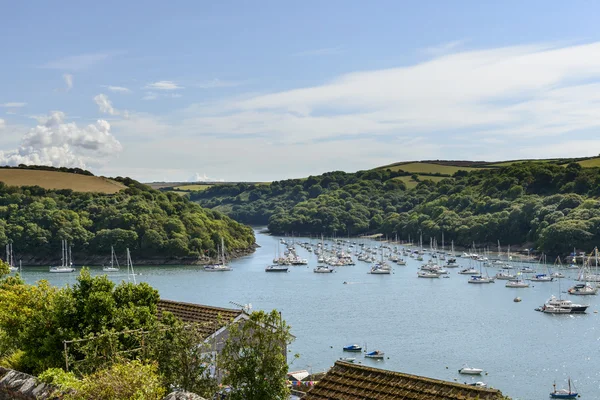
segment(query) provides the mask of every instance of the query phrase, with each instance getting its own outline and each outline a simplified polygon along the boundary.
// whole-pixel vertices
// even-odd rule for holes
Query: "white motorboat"
[[[419,271],[418,270],[417,275],[419,278],[439,278],[440,276],[440,274],[434,272],[426,271]]]
[[[536,270],[533,269],[528,267],[522,267],[519,272],[523,273],[524,274],[536,273]]]
[[[265,268],[265,272],[288,272],[289,267],[284,265],[270,265]]]
[[[314,273],[330,273],[334,272],[334,269],[323,265],[316,266],[313,270]]]
[[[507,270],[501,270],[503,271],[499,271],[495,276],[496,279],[501,280],[513,280],[517,277],[516,276],[512,274]]]
[[[550,276],[553,278],[558,278],[556,279],[565,278],[565,275],[560,272],[557,271],[553,273]]]
[[[529,286],[529,284],[523,280],[521,279],[516,279],[512,280],[509,280],[505,285],[505,287],[512,288],[528,288]]]
[[[467,366],[463,366],[462,368],[457,371],[461,374],[470,375],[482,375],[480,374],[484,371],[482,369],[476,368],[471,368]]]
[[[386,268],[382,268],[382,267],[377,265],[373,267],[372,267],[369,272],[371,274],[391,274],[391,270]]]
[[[536,309],[536,311],[540,311],[545,313],[556,314],[565,314],[584,313],[590,305],[584,305],[572,303],[570,300],[558,299],[554,296],[550,296],[552,297],[542,306]]]
[[[577,284],[574,286],[568,289],[568,293],[574,295],[597,295],[598,291],[598,287],[594,287],[587,283],[583,284]]]

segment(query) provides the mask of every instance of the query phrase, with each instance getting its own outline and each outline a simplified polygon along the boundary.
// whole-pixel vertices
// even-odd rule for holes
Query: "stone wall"
[[[0,367],[0,400],[18,399],[25,400],[37,400],[56,399],[56,397],[51,395],[54,391],[54,388],[46,384],[39,382],[36,377],[16,371],[7,369]]]

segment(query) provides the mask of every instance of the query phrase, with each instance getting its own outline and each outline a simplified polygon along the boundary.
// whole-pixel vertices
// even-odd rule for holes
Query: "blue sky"
[[[0,164],[35,163],[82,166],[104,176],[127,175],[145,181],[203,178],[260,181],[303,176],[334,170],[354,171],[398,161],[424,159],[468,159],[487,160],[594,155],[600,153],[600,36],[597,26],[600,4],[593,2],[523,1],[484,2],[318,1],[288,2],[274,1],[64,2],[10,2],[3,6],[0,75]]]

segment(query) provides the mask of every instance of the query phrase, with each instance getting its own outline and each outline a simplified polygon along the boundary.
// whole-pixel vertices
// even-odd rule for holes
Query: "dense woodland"
[[[40,187],[9,187],[0,182],[0,247],[12,241],[16,256],[59,257],[62,239],[67,240],[72,246],[74,254],[80,253],[88,255],[109,255],[111,245],[121,254],[129,247],[137,260],[149,257],[194,257],[204,255],[214,255],[222,237],[228,250],[249,249],[254,243],[254,235],[251,229],[216,211],[204,209],[186,198],[173,193],[159,192],[128,178],[115,178],[129,188],[114,194],[82,193],[66,190],[47,190]]]
[[[371,233],[382,233],[405,240],[423,235],[426,241],[431,237],[440,238],[443,231],[447,244],[451,239],[458,245],[470,246],[473,242],[479,245],[497,243],[519,245],[529,243],[539,250],[552,254],[567,254],[575,248],[590,251],[600,242],[600,168],[583,168],[578,164],[559,165],[548,162],[525,162],[499,168],[489,168],[471,172],[459,171],[452,176],[437,183],[422,178],[416,188],[408,190],[398,178],[409,173],[380,169],[354,173],[332,172],[306,178],[274,182],[270,185],[216,185],[204,191],[192,193],[190,197],[204,206],[223,211],[238,221],[250,224],[268,224],[269,230],[276,234],[319,234],[344,236]]]

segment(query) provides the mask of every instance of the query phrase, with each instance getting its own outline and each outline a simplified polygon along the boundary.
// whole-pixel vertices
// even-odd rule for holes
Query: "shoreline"
[[[133,266],[151,266],[174,265],[206,265],[216,263],[218,260],[214,258],[204,257],[170,257],[162,256],[139,258],[132,254]],[[110,264],[110,255],[96,255],[74,254],[73,257],[74,261],[73,265],[76,267],[93,266],[101,266]],[[32,266],[52,266],[61,264],[61,260],[54,257],[41,257],[29,255],[16,258],[16,265],[21,260],[23,267]],[[232,250],[227,256],[229,260],[237,259],[254,253],[260,246],[256,243],[245,249]],[[119,265],[125,266],[126,262],[123,258]]]

